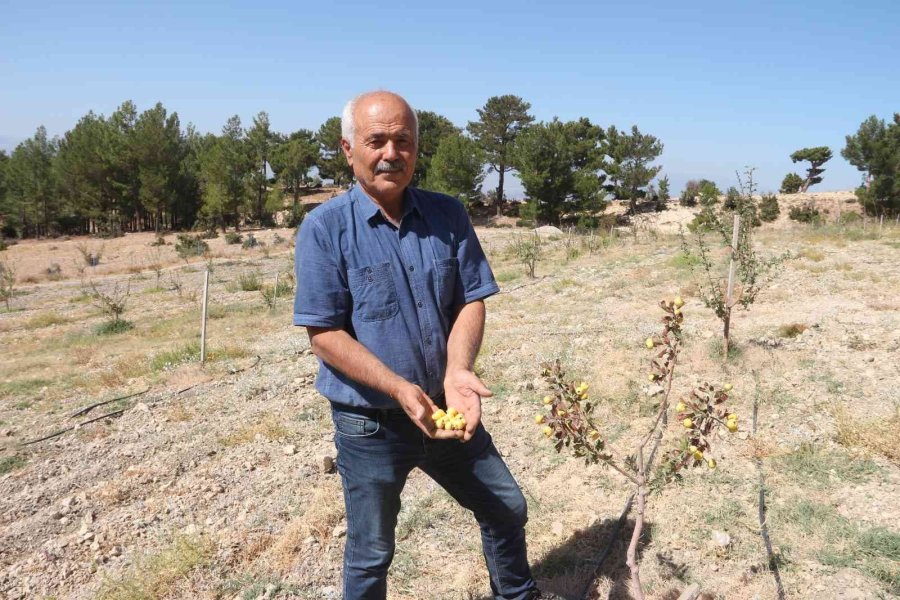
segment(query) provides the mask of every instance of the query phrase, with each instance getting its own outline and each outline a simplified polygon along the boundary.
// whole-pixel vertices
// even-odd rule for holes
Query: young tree
[[[434,156],[444,139],[459,133],[459,129],[448,119],[432,111],[416,111],[418,122],[418,145],[417,160],[411,185],[418,187],[423,187],[423,183],[426,179]]]
[[[40,126],[33,137],[19,144],[12,153],[7,165],[8,186],[12,201],[12,208],[17,214],[23,236],[36,235],[47,235],[55,229],[58,211],[56,175],[53,168],[53,162],[58,150],[58,139],[49,139],[45,128]]]
[[[604,177],[601,172],[603,130],[585,118],[565,123],[555,118],[552,122],[531,125],[521,133],[517,142],[515,157],[522,183],[528,197],[528,208],[533,216],[545,222],[559,222],[563,213],[577,211],[592,213],[602,210],[605,193],[603,187]]]
[[[353,172],[341,150],[340,141],[342,137],[340,117],[335,116],[330,118],[321,126],[316,135],[320,148],[320,156],[317,164],[320,177],[333,180],[336,185],[346,185],[353,181]]]
[[[186,149],[184,145],[177,113],[169,115],[161,103],[157,103],[154,107],[142,113],[135,124],[132,148],[138,167],[140,187],[139,196],[143,210],[148,214],[155,231],[172,225],[172,214],[178,195],[178,186],[182,160]]]
[[[867,172],[868,189],[862,188],[856,192],[867,212],[875,214],[891,213],[900,211],[900,113],[895,113],[893,122],[888,125],[878,121],[874,116],[865,121],[856,136],[847,136],[847,146],[841,154],[850,162],[859,169]]]
[[[243,130],[239,116],[235,115],[229,119],[223,129],[222,133],[205,153],[201,161],[201,173],[203,206],[202,211],[205,217],[213,220],[221,225],[232,224],[239,229],[242,212],[245,208],[247,200],[247,176],[252,166],[249,155],[245,150]]]
[[[627,199],[629,203],[628,214],[635,214],[636,210],[637,200],[645,195],[644,189],[660,171],[662,166],[650,166],[663,152],[663,144],[654,136],[641,133],[636,125],[632,125],[631,134],[618,131],[614,125],[607,129],[604,151],[608,158],[604,166],[611,183],[607,189],[620,199]]]
[[[513,151],[514,145],[521,130],[534,121],[533,116],[529,115],[530,104],[514,94],[490,97],[482,108],[477,109],[479,120],[468,122],[467,130],[484,153],[490,171],[497,171],[499,178],[497,192],[497,214],[501,216],[504,199],[504,180],[505,174],[514,170]]]
[[[879,146],[884,138],[886,130],[885,122],[874,115],[870,115],[860,126],[856,134],[846,136],[846,146],[840,153],[849,163],[865,174],[866,189],[870,188],[871,176],[871,167],[879,150]]]
[[[803,161],[810,161],[810,167],[807,171],[807,176],[802,185],[800,191],[805,193],[810,186],[821,182],[824,169],[820,167],[832,158],[832,152],[827,146],[817,147],[803,148],[791,154],[790,159],[795,163]]]
[[[658,188],[659,198],[661,203],[665,203],[668,202],[670,194],[670,188],[669,179],[667,175],[659,180]]]
[[[253,119],[253,125],[246,132],[246,141],[247,149],[251,156],[252,165],[249,178],[251,187],[256,195],[256,201],[253,213],[253,219],[263,220],[264,212],[264,203],[267,193],[267,167],[272,147],[276,139],[275,134],[271,131],[269,117],[266,112],[261,111]]]
[[[795,173],[788,173],[783,180],[780,189],[780,193],[785,194],[793,194],[798,193],[803,185],[804,181],[800,176]]]
[[[298,209],[301,187],[306,183],[309,171],[315,165],[319,155],[319,146],[312,131],[301,129],[291,134],[287,140],[280,144],[273,150],[271,158],[271,165],[276,175],[278,183],[293,196],[293,208],[296,213]]]
[[[474,141],[460,133],[454,133],[443,138],[432,159],[423,186],[428,189],[450,195],[457,198],[469,207],[473,200],[481,196],[481,187],[484,177],[483,167],[484,159],[481,151]]]

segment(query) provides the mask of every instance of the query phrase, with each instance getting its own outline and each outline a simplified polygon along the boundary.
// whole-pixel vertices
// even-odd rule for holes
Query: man
[[[527,507],[523,495],[480,422],[481,398],[493,395],[472,370],[482,339],[485,317],[484,299],[499,290],[464,208],[455,199],[409,187],[417,157],[417,116],[403,98],[390,92],[369,92],[349,102],[342,115],[342,148],[359,184],[309,214],[299,231],[296,249],[297,288],[293,324],[307,327],[312,349],[321,361],[317,389],[331,402],[339,469],[343,484],[348,527],[344,560],[344,600],[385,599],[387,571],[393,556],[401,492],[410,471],[418,466],[477,517],[493,592],[498,600],[546,599],[537,590],[527,562],[524,528]],[[464,431],[437,429],[431,415],[438,409],[455,408],[467,421]]]

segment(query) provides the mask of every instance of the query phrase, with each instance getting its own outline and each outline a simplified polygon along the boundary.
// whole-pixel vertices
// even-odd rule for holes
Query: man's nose
[[[383,159],[391,161],[395,160],[399,158],[398,145],[393,141],[389,140],[383,147]]]

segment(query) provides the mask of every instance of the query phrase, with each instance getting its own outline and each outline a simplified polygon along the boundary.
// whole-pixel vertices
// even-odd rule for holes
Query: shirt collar
[[[380,208],[357,184],[353,187],[352,192],[355,196],[358,209],[365,220],[371,223],[373,219],[380,217],[384,219]],[[417,195],[409,185],[404,191],[404,211],[401,220],[414,211],[421,216],[421,210],[419,206]]]

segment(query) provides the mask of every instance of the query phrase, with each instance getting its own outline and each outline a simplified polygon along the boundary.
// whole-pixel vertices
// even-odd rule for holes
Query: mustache
[[[405,171],[405,164],[402,160],[390,161],[383,160],[378,162],[375,168],[375,174],[386,172],[401,172]]]

